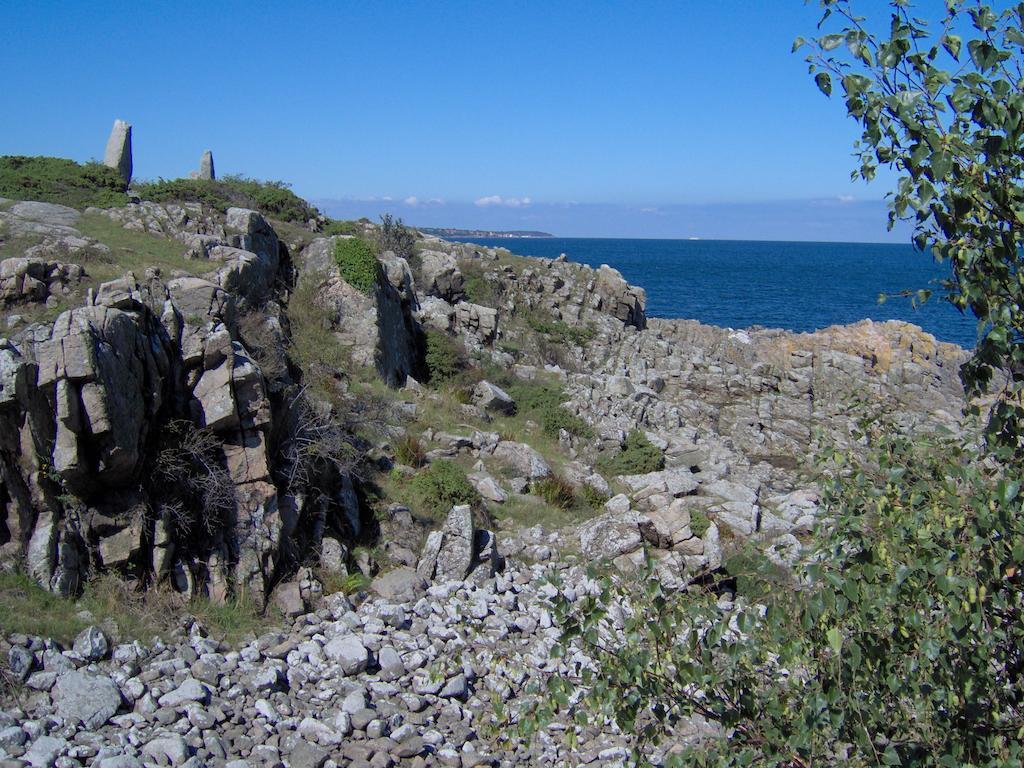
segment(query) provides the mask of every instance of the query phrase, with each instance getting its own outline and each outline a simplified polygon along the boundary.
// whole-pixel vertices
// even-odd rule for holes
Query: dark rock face
[[[0,558],[23,558],[35,579],[58,592],[73,593],[92,570],[113,567],[142,580],[167,579],[182,591],[221,599],[242,588],[262,598],[283,568],[316,546],[332,514],[358,520],[358,511],[342,510],[343,487],[317,488],[325,503],[312,506],[321,523],[303,527],[306,488],[281,479],[280,441],[289,439],[282,415],[297,388],[285,369],[269,383],[253,353],[239,340],[235,308],[263,301],[281,278],[281,245],[272,227],[256,212],[231,208],[217,234],[202,234],[203,220],[148,204],[135,208],[137,229],[154,222],[174,227],[177,239],[204,247],[215,269],[205,277],[177,277],[165,282],[155,270],[103,283],[83,306],[63,312],[52,324],[32,325],[16,338],[0,344]],[[347,518],[337,528],[353,525]]]

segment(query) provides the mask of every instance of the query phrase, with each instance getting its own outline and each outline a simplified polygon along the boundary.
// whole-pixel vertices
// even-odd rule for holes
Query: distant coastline
[[[420,232],[441,237],[454,237],[461,238],[478,237],[512,239],[551,238],[552,234],[539,231],[498,231],[471,229],[418,227]]]

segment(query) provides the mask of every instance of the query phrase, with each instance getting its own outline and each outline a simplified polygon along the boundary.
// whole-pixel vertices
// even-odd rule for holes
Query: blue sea
[[[972,349],[976,341],[976,322],[971,315],[963,315],[941,298],[942,290],[937,282],[949,276],[949,268],[906,245],[881,244],[744,241],[568,238],[506,239],[467,238],[474,243],[507,248],[517,254],[554,258],[565,252],[569,260],[596,267],[605,263],[619,270],[628,282],[647,291],[647,313],[650,317],[695,319],[708,324],[737,328],[758,326],[810,331],[869,318],[875,320],[899,319],[917,324],[940,339]],[[909,299],[896,296],[900,291],[932,288],[933,298],[915,308]],[[892,295],[884,304],[878,301],[880,292]]]

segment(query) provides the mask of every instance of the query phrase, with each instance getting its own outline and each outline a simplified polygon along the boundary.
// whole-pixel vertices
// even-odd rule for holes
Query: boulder
[[[495,458],[505,463],[517,473],[532,481],[539,480],[551,476],[552,472],[549,465],[539,453],[527,444],[503,440],[495,447],[494,454]]]
[[[475,530],[473,525],[471,508],[467,505],[457,505],[451,509],[443,529],[443,541],[437,557],[435,576],[439,581],[462,581],[468,574],[473,565],[474,553]]]
[[[464,297],[463,277],[453,256],[444,252],[433,250],[424,250],[420,255],[421,262],[420,271],[423,281],[423,289],[426,294],[440,298],[453,303]]]
[[[81,723],[87,730],[96,730],[102,726],[116,713],[122,702],[121,693],[116,683],[107,675],[95,675],[79,671],[66,671],[58,677],[53,689],[53,699],[58,713],[68,722]]]
[[[349,634],[337,637],[329,641],[324,647],[324,654],[330,660],[338,663],[345,675],[353,675],[363,671],[368,667],[369,659],[369,653],[357,636]]]
[[[110,643],[102,630],[95,626],[90,626],[81,632],[76,638],[73,644],[73,651],[87,661],[92,662],[102,660],[110,654]]]
[[[636,551],[641,547],[642,541],[636,513],[628,512],[625,513],[607,513],[584,523],[578,529],[581,551],[586,559],[613,559],[619,556]]]
[[[474,388],[472,395],[473,403],[489,412],[510,415],[515,413],[516,405],[512,397],[498,386],[485,380],[479,382]]]
[[[399,567],[385,573],[374,579],[370,586],[370,590],[384,599],[399,602],[412,602],[420,597],[427,587],[426,579],[417,570],[407,567]]]

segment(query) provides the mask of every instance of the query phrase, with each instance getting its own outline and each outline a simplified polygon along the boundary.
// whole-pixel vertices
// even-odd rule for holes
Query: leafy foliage
[[[283,221],[304,223],[318,216],[319,211],[289,189],[289,185],[281,181],[261,181],[238,175],[213,180],[199,179],[162,179],[152,182],[134,182],[131,189],[143,199],[155,202],[192,202],[204,204],[222,212],[231,207],[250,208]]]
[[[660,470],[664,468],[664,457],[661,451],[649,441],[641,430],[635,428],[627,436],[619,453],[609,457],[602,457],[597,463],[597,467],[603,472],[613,475],[626,475],[643,474]]]
[[[901,176],[891,200],[890,226],[897,218],[915,221],[915,245],[952,264],[953,278],[943,284],[948,300],[962,311],[970,310],[978,319],[980,338],[971,361],[960,371],[969,396],[980,395],[996,384],[999,396],[989,415],[988,432],[991,445],[1012,451],[1020,445],[1024,424],[1024,287],[1019,277],[1024,236],[1024,99],[1021,55],[1024,50],[1024,6],[1018,4],[999,11],[984,3],[949,2],[932,6],[930,18],[920,18],[920,8],[913,16],[905,0],[894,0],[886,29],[873,33],[866,18],[856,16],[850,0],[823,0],[822,35],[810,41],[798,38],[793,49],[808,45],[812,51],[808,59],[818,87],[828,96],[838,80],[848,112],[864,129],[858,145],[859,167],[853,174],[871,180],[880,165],[894,168]]]
[[[372,294],[378,285],[382,275],[381,267],[370,244],[360,238],[341,238],[336,241],[335,248],[335,260],[338,265],[341,277],[348,283],[364,294]]]
[[[871,446],[867,456],[835,451],[818,458],[823,470],[824,512],[833,522],[803,571],[804,590],[769,589],[761,607],[739,599],[727,608],[718,602],[718,583],[676,594],[665,591],[657,578],[599,579],[590,595],[574,601],[556,597],[555,615],[563,633],[553,655],[567,657],[570,643],[595,661],[595,668],[580,667],[577,679],[550,678],[536,713],[519,719],[520,734],[528,735],[557,712],[588,722],[606,715],[644,742],[656,741],[684,716],[701,715],[723,727],[723,737],[669,758],[667,764],[808,766],[814,764],[934,766],[1020,764],[1024,731],[1024,625],[1021,621],[1024,530],[1019,466],[1007,467],[983,461],[976,451],[948,438],[911,439],[893,434],[888,425],[868,423],[860,437]]]
[[[409,260],[414,254],[416,236],[413,230],[403,224],[401,218],[396,218],[389,214],[383,214],[381,218],[381,223],[378,230],[378,243],[381,252],[391,251],[397,256]]]
[[[556,439],[562,429],[575,436],[587,438],[593,437],[593,428],[580,417],[566,409],[563,404],[568,399],[563,387],[556,382],[546,381],[522,381],[517,379],[507,384],[506,389],[516,403],[518,411],[534,419],[540,424],[545,435]]]
[[[453,462],[443,459],[434,462],[414,476],[411,482],[411,487],[421,505],[443,514],[455,505],[472,504],[479,500],[479,495],[468,479],[462,468]]]
[[[424,359],[429,381],[436,384],[450,381],[456,377],[465,366],[465,362],[462,353],[455,341],[445,333],[433,330],[428,330],[425,335],[426,350]]]
[[[0,196],[18,200],[30,200],[60,204],[81,209],[89,206],[104,207],[124,206],[127,201],[125,183],[116,170],[97,163],[79,164],[71,160],[49,157],[1,156],[0,161]]]

